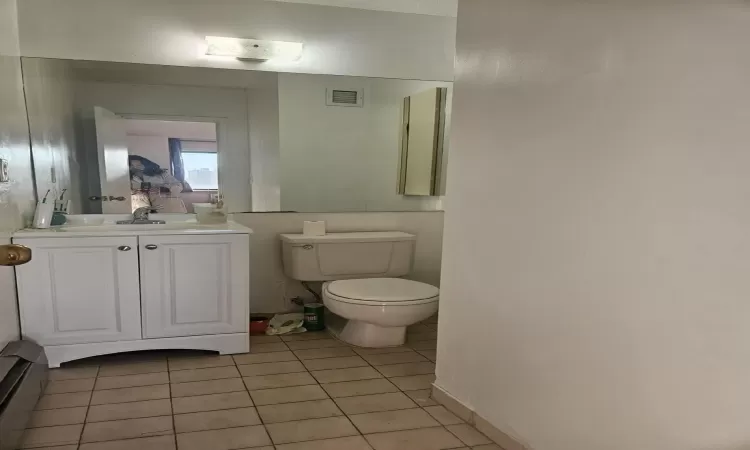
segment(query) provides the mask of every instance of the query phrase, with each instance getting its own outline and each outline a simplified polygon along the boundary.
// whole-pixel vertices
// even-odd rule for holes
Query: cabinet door
[[[140,257],[143,333],[145,338],[233,333],[247,332],[249,319],[249,236],[240,234],[226,235],[140,236]]]
[[[16,267],[22,336],[43,345],[86,343],[140,339],[140,301],[138,265],[137,237],[94,237],[87,238],[20,239],[13,241],[32,248],[33,257],[30,263]]]

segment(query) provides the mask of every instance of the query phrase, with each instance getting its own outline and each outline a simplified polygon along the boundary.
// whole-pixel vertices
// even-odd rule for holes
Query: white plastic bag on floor
[[[273,317],[269,322],[266,332],[267,335],[274,335],[289,334],[302,333],[308,331],[303,327],[304,317],[303,313],[290,313],[288,314],[279,314]]]

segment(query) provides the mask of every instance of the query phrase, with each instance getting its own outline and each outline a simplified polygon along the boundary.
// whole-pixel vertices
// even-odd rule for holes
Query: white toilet
[[[324,304],[335,316],[326,322],[328,330],[340,339],[356,346],[376,348],[401,345],[405,342],[406,328],[435,314],[438,309],[439,289],[428,284],[399,278],[408,274],[412,265],[416,235],[399,232],[358,232],[354,233],[331,233],[321,236],[308,236],[300,234],[281,234],[283,246],[283,262],[286,275],[293,279],[310,282],[324,281],[322,293]]]

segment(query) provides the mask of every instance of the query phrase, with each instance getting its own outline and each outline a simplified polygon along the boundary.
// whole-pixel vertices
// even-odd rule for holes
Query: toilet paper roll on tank
[[[303,226],[303,235],[310,236],[322,236],[326,234],[326,226],[325,221],[304,221]]]

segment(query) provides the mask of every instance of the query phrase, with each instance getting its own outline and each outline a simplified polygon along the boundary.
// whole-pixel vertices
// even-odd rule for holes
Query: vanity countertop
[[[105,223],[100,225],[68,226],[53,227],[48,229],[23,229],[13,233],[13,238],[53,238],[76,237],[88,237],[163,235],[186,235],[223,234],[252,234],[253,230],[231,221],[220,224],[201,224],[193,220],[184,221],[168,222],[164,224],[140,225]]]

